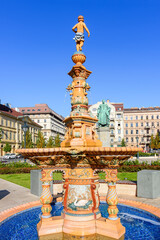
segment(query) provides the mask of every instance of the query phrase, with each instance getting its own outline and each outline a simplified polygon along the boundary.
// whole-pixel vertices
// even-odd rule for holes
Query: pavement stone
[[[5,210],[10,208],[15,207],[22,204],[34,201],[39,200],[39,197],[36,196],[30,193],[30,189],[23,187],[5,180],[1,179],[0,180],[0,212],[4,211]]]

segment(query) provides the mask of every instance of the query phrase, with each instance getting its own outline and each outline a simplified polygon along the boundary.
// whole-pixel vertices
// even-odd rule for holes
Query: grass
[[[28,173],[23,173],[21,174],[1,174],[0,177],[1,178],[8,181],[19,185],[30,189],[30,174]]]
[[[23,173],[21,174],[1,174],[0,177],[1,178],[8,181],[19,185],[30,189],[30,174],[28,173]],[[125,180],[126,177],[127,179],[128,180],[133,181],[137,181],[137,172],[121,172],[119,173],[118,174],[118,178],[121,180]],[[62,178],[62,174],[60,172],[56,172],[54,173],[53,174],[53,180],[61,180]],[[103,171],[100,175],[101,179],[104,179],[104,176]]]
[[[127,180],[124,178],[128,178],[126,179],[132,181],[137,181],[137,172],[119,172],[117,177],[121,180]]]

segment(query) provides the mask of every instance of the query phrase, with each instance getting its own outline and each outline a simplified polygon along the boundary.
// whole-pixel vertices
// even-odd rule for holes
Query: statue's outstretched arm
[[[77,23],[72,29],[75,33],[78,32],[74,29],[77,28]]]
[[[90,35],[90,33],[86,25],[85,24],[84,22],[83,25],[84,23],[84,27],[88,34],[88,38]]]

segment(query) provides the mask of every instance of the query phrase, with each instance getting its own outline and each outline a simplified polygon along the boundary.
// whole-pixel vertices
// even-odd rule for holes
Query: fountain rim
[[[77,155],[83,152],[83,154],[88,154],[107,155],[114,155],[112,154],[119,155],[133,155],[140,151],[144,150],[143,149],[139,147],[67,147],[69,148],[65,147],[63,148],[60,147],[56,148],[31,148],[23,149],[25,148],[19,149],[17,149],[16,152],[17,153],[28,156],[31,155],[35,154],[35,156],[39,154],[53,154],[55,155],[68,154],[72,155],[77,154]]]

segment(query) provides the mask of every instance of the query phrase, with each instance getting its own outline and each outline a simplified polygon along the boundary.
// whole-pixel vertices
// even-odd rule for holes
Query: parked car
[[[7,155],[6,153],[3,157],[4,160],[10,159],[10,155],[11,155],[9,152]]]
[[[20,154],[18,154],[17,153],[16,158],[22,158],[24,157]]]
[[[7,153],[9,154],[5,154],[3,157],[3,160],[13,159],[16,158],[16,154],[12,153]]]
[[[16,158],[16,154],[12,153],[11,155],[10,153],[10,159],[15,159]]]

